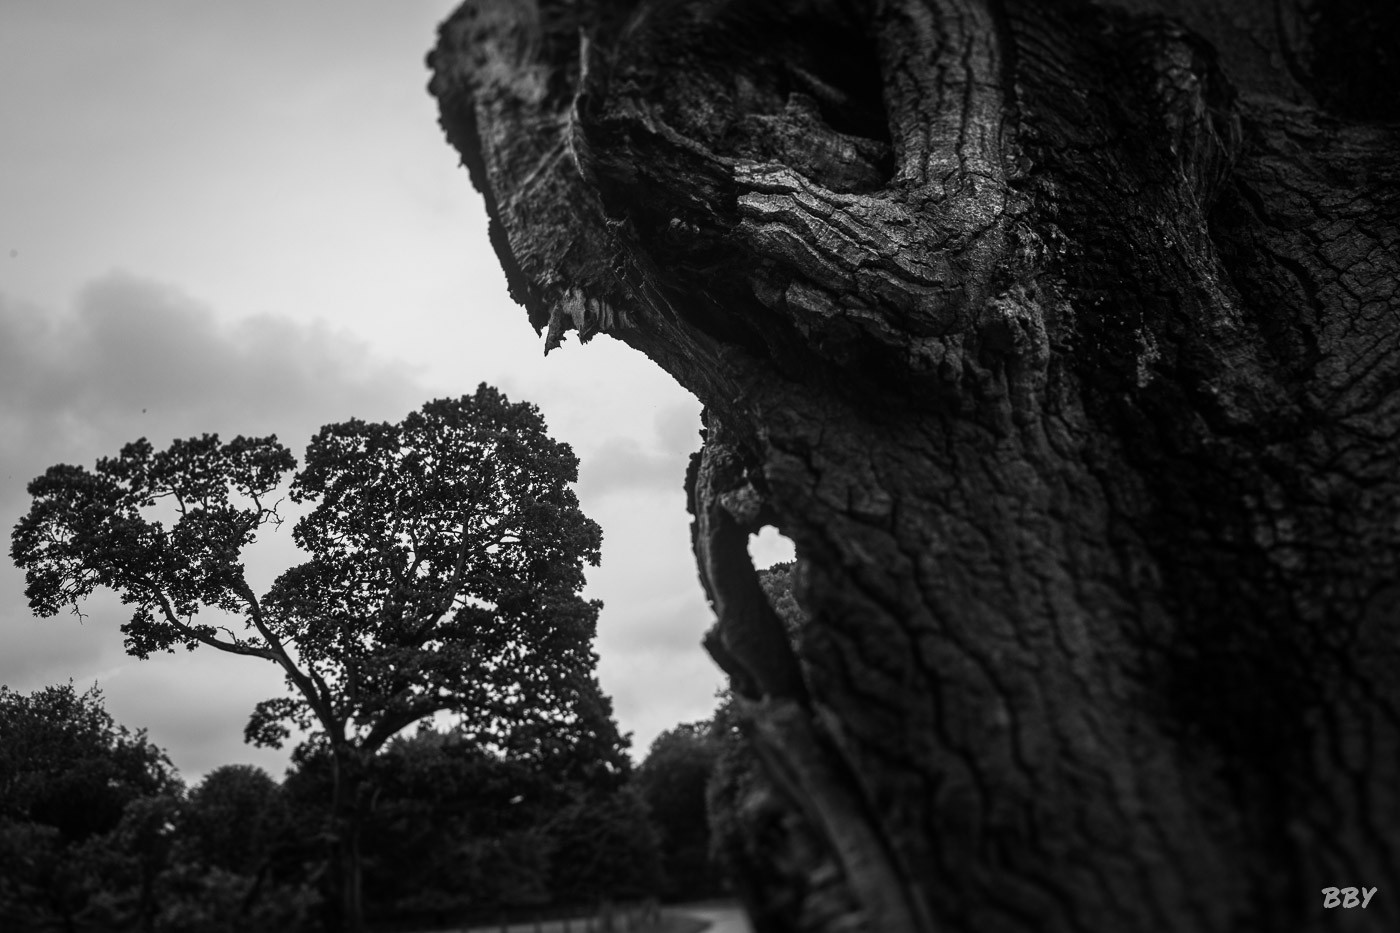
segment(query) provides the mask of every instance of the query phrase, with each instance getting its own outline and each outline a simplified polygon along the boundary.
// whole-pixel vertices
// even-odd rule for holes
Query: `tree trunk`
[[[361,842],[363,818],[360,795],[363,784],[363,768],[357,751],[347,746],[335,745],[332,750],[332,808],[333,830],[331,870],[335,908],[334,928],[342,933],[360,933],[364,930],[363,877]]]
[[[657,361],[706,404],[707,441],[689,476],[697,558],[718,619],[707,644],[745,699],[760,773],[734,811],[752,838],[748,900],[762,930],[979,931],[1400,929],[1400,677],[1400,122],[1400,27],[1393,2],[1070,0],[473,0],[445,23],[431,61],[443,125],[483,194],[512,292],[552,348],[570,331],[612,334]],[[747,535],[768,523],[797,544],[796,595],[808,619],[794,639],[766,603],[745,550]],[[1330,888],[1379,888],[1365,907],[1325,907]]]

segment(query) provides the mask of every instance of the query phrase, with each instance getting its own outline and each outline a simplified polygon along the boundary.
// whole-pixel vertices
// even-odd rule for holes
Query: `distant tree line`
[[[23,694],[0,687],[0,929],[81,931],[136,930],[164,933],[219,933],[312,930],[334,921],[325,840],[336,824],[329,794],[331,756],[315,742],[300,746],[282,783],[252,765],[222,765],[187,790],[160,748],[112,720],[96,687],[81,694],[68,683]],[[391,742],[367,769],[363,811],[364,887],[368,922],[381,930],[481,920],[551,908],[574,908],[654,896],[665,888],[668,859],[635,779],[626,768],[591,781],[531,761],[494,756],[453,733],[426,730]]]

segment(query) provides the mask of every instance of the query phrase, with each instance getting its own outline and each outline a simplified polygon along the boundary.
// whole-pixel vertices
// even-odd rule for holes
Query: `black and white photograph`
[[[87,933],[1361,933],[1400,930],[1400,3],[1364,0],[0,0],[0,514],[11,534],[0,570],[0,932]]]

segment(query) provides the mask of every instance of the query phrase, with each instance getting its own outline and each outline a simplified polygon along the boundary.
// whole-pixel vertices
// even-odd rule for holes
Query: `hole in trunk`
[[[756,570],[763,570],[776,564],[794,561],[796,555],[794,543],[775,528],[769,524],[755,534],[749,535],[748,548],[750,558]]]

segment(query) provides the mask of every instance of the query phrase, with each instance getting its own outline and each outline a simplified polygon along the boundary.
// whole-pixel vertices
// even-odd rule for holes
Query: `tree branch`
[[[281,641],[266,623],[260,603],[240,572],[235,578],[234,589],[249,607],[249,615],[255,627],[269,645],[270,659],[276,661],[306,700],[329,734],[337,727],[329,691],[312,669],[309,675],[301,671],[293,661]]]
[[[396,714],[384,713],[361,742],[361,747],[371,754],[377,751],[390,739],[403,729],[422,719],[439,711],[451,709],[454,704],[441,700],[433,700],[426,702],[412,704]]]
[[[168,599],[162,591],[146,578],[142,577],[141,582],[157,601],[168,624],[187,637],[213,648],[233,654],[262,658],[268,660],[275,660],[273,653],[267,649],[260,649],[237,640],[226,642],[219,639],[183,622],[174,611]]]

